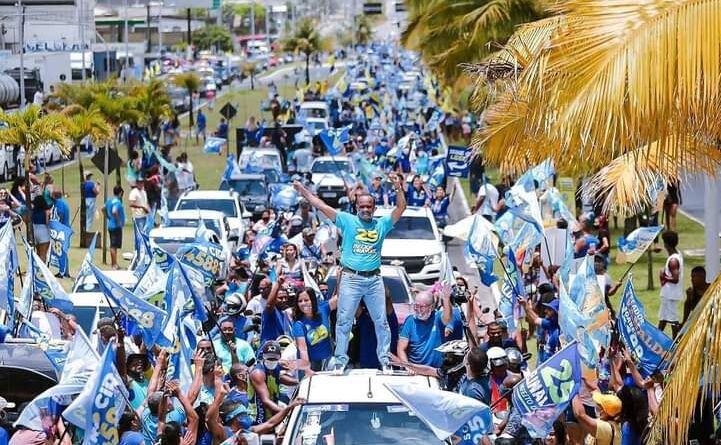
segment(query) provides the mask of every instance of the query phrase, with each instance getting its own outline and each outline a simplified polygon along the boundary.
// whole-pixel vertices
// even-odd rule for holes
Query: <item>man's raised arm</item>
[[[337,211],[331,207],[324,202],[319,198],[304,187],[299,181],[295,180],[293,183],[293,187],[300,193],[303,198],[307,200],[310,205],[317,209],[333,222],[335,223]]]

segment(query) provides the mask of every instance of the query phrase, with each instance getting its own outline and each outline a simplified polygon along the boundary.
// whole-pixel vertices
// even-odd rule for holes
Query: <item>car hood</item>
[[[344,186],[345,184],[342,178],[335,174],[329,173],[312,173],[312,179],[313,183],[317,186]]]
[[[442,245],[439,241],[433,240],[418,240],[396,239],[384,239],[381,255],[383,257],[399,258],[406,257],[414,257],[439,254],[442,252]]]

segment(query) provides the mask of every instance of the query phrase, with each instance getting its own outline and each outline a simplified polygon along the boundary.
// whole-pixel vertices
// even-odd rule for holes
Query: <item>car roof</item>
[[[224,191],[200,190],[196,190],[187,192],[181,196],[181,200],[185,198],[192,199],[201,199],[218,200],[233,199],[237,198],[237,192],[233,191]]]
[[[108,270],[106,271],[102,271],[107,277],[119,284],[128,284],[137,282],[137,279],[134,274],[132,270]],[[81,277],[81,283],[98,283],[97,277],[93,274],[88,274]]]
[[[388,390],[385,384],[390,383],[418,385],[422,389],[433,389],[439,387],[437,380],[426,376],[409,375],[403,372],[396,372],[391,375],[385,375],[374,369],[355,369],[347,371],[343,376],[338,376],[328,372],[319,372],[301,381],[298,387],[298,396],[306,399],[306,403],[310,404],[341,403],[390,403],[397,404],[402,402]]]
[[[409,206],[403,212],[402,216],[409,217],[430,217],[431,213],[430,209],[426,207]],[[390,215],[394,209],[393,207],[377,207],[374,213],[374,216],[379,217],[383,216]]]
[[[307,102],[302,102],[300,105],[301,108],[328,108],[328,104],[322,101],[305,101]]]
[[[325,118],[313,117],[308,117],[310,118],[306,118],[306,122],[313,122],[326,123],[329,121]]]
[[[261,148],[255,147],[244,147],[243,152],[242,150],[241,156],[246,156],[248,152],[249,153],[257,152],[263,154],[276,154],[280,157],[280,152],[278,148],[274,147],[265,147]]]
[[[197,227],[169,227],[160,227],[154,228],[150,231],[149,236],[151,238],[164,235],[168,233],[171,233],[177,236],[181,236],[186,238],[190,237],[194,237],[197,231]]]
[[[226,216],[222,212],[211,210],[199,210],[176,210],[168,212],[168,219],[197,219],[199,215],[203,219],[209,220],[214,219],[222,219]]]
[[[231,176],[229,180],[254,180],[252,181],[258,180],[265,181],[265,175],[261,174],[240,173],[242,174],[236,174]]]

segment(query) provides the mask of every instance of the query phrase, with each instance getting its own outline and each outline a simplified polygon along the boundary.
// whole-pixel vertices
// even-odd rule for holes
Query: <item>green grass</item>
[[[658,312],[660,304],[660,294],[659,271],[664,267],[667,255],[664,251],[652,254],[651,273],[654,287],[651,291],[648,288],[649,268],[646,254],[641,258],[632,269],[633,283],[638,296],[645,308],[647,317],[654,325],[658,320]],[[696,266],[704,266],[704,257],[691,257],[683,252],[690,249],[704,249],[704,230],[703,226],[680,214],[677,218],[677,230],[679,234],[679,245],[684,257],[684,284],[686,288],[690,286],[691,269]],[[613,216],[609,221],[611,232],[611,264],[608,271],[612,279],[619,280],[629,266],[625,264],[620,265],[615,263],[618,237],[623,236],[623,219],[619,218],[617,227],[615,226]],[[471,196],[469,183],[467,179],[461,179],[461,185],[471,207],[475,201],[475,197]],[[623,286],[610,298],[614,308],[618,309],[622,295]],[[491,183],[497,183],[498,177],[497,170],[487,170],[487,174]],[[683,309],[680,307],[680,315]],[[660,242],[659,247],[663,247]],[[667,333],[671,333],[667,328]]]
[[[209,132],[216,130],[221,117],[219,110],[229,102],[237,108],[238,112],[231,122],[229,146],[231,153],[235,153],[235,128],[244,126],[250,116],[271,121],[272,117],[270,113],[260,111],[260,103],[268,98],[268,90],[265,86],[266,82],[261,80],[263,85],[256,84],[256,90],[233,90],[216,99],[211,111],[207,106],[203,108],[207,118],[207,127]],[[171,150],[171,155],[174,159],[183,151],[187,152],[190,160],[193,164],[197,180],[201,189],[216,190],[226,164],[224,152],[221,156],[204,154],[202,144],[195,144],[195,137],[181,137],[178,145]],[[71,216],[79,209],[80,183],[77,163],[65,168],[64,187],[62,183],[62,169],[55,170],[50,173],[54,180],[56,189],[62,187],[71,210]],[[72,227],[75,233],[69,255],[71,277],[76,277],[87,250],[79,247],[80,220],[79,211],[72,221]],[[125,176],[125,167],[124,162],[121,168],[121,185],[125,191],[124,202],[127,221],[123,231],[123,252],[133,252],[133,234],[131,213],[126,200],[130,189]],[[102,183],[103,174],[88,159],[84,159],[84,171],[91,171],[96,179]],[[278,95],[290,99],[295,98],[295,88],[291,85],[278,86]],[[104,269],[110,268],[110,257],[107,253],[107,263],[102,262],[102,248],[98,247],[94,255],[95,264]],[[108,195],[112,196],[112,189],[116,181],[115,171],[108,177]],[[188,117],[184,115],[180,120],[182,133],[188,134]],[[331,86],[335,84],[344,71],[339,69],[328,81]],[[98,215],[95,220],[93,229],[100,232],[102,228],[102,216]],[[74,283],[73,279],[59,280],[64,288],[69,291]],[[19,254],[21,271],[26,272],[26,259],[24,253]],[[121,158],[125,160],[126,148],[122,144],[119,149]],[[121,267],[127,266],[127,262],[121,259],[119,251],[119,263]],[[24,225],[22,231],[25,236],[26,231]],[[101,199],[103,191],[101,186]]]

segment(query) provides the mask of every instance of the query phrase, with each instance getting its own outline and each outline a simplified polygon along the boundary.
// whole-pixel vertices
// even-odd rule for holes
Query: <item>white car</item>
[[[299,383],[297,394],[307,400],[303,405],[295,407],[291,413],[282,445],[334,443],[339,444],[383,444],[432,445],[445,443],[436,438],[431,429],[418,417],[404,406],[400,401],[385,385],[390,384],[404,384],[417,385],[419,391],[435,389],[439,388],[438,380],[430,377],[420,376],[397,372],[391,375],[384,375],[375,370],[360,369],[348,371],[344,376],[331,375],[326,372],[315,373],[312,377],[307,377]]]
[[[81,326],[89,337],[95,328],[98,318],[108,317],[112,318],[113,314],[94,274],[91,273],[77,280],[69,297],[74,306],[73,313],[77,319],[77,323]],[[132,290],[138,282],[132,271],[126,270],[110,270],[102,272],[108,277],[126,289]]]
[[[323,118],[307,118],[305,122],[305,126],[313,137],[319,134],[324,130],[328,129],[328,120]]]
[[[328,121],[330,117],[330,110],[328,104],[322,101],[307,101],[300,104],[300,109],[298,115],[298,120],[302,122],[310,118],[320,118],[324,119]]]
[[[222,247],[224,261],[221,267],[221,271],[226,271],[229,264],[232,253],[238,243],[238,235],[231,235],[231,229],[227,218],[222,212],[205,210],[180,210],[169,212],[168,217],[168,224],[151,230],[149,234],[150,242],[156,246],[171,254],[175,254],[180,248],[194,241],[201,217],[208,231],[206,240]]]
[[[209,210],[221,212],[227,219],[229,227],[229,238],[234,236],[241,237],[249,223],[252,214],[246,210],[240,199],[238,193],[231,190],[227,191],[208,191],[198,190],[184,193],[179,199],[174,210]]]
[[[430,209],[426,207],[408,207],[384,241],[381,253],[381,263],[404,267],[413,281],[429,285],[434,283],[439,279],[441,258],[444,249],[442,238]],[[388,215],[392,212],[393,208],[377,208],[374,217],[380,217]]]
[[[244,147],[240,155],[238,162],[241,171],[247,170],[249,166],[259,167],[263,169],[271,169],[279,172],[283,172],[283,164],[281,154],[277,148],[264,148]]]
[[[351,186],[354,184],[346,184],[348,176],[344,179],[343,174],[347,173],[352,175],[356,175],[355,165],[349,157],[345,156],[320,156],[313,161],[310,169],[312,176],[312,181],[316,188],[316,193],[324,202],[333,207],[339,207],[341,199],[347,197],[346,186]]]
[[[39,163],[44,166],[53,164],[62,160],[63,155],[58,144],[51,142],[40,145],[40,146],[37,152],[36,157]]]

